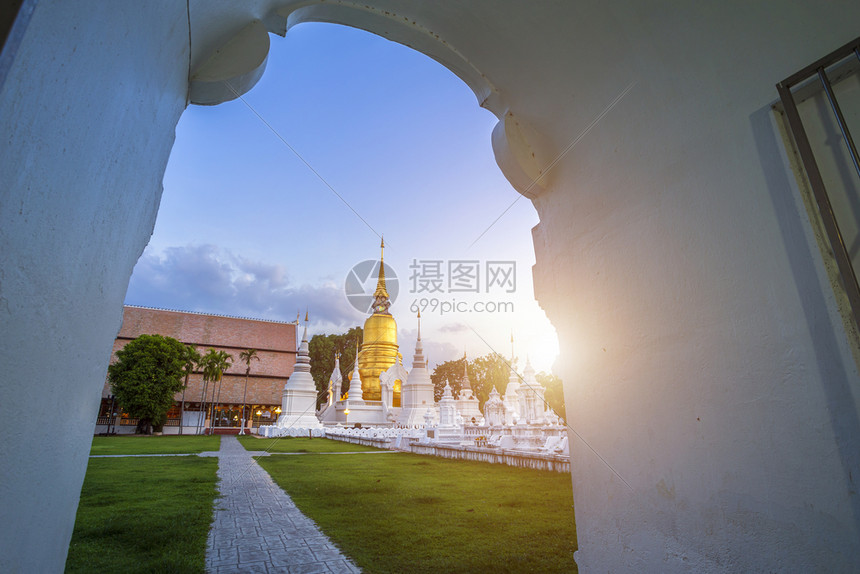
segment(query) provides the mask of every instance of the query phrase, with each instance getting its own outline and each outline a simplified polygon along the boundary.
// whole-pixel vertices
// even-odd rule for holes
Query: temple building
[[[254,428],[275,422],[281,412],[282,394],[296,363],[296,345],[298,322],[282,322],[132,306],[124,306],[122,326],[113,344],[112,362],[116,360],[116,352],[141,334],[156,334],[174,338],[185,344],[194,346],[203,355],[209,347],[232,355],[232,365],[224,372],[220,385],[209,383],[205,396],[202,372],[196,370],[189,378],[186,390],[175,395],[163,432],[169,434],[190,434],[201,432],[238,433],[243,419],[242,407],[244,403],[246,427]],[[94,433],[134,433],[138,421],[122,411],[112,397],[109,381],[105,379]],[[251,348],[256,350],[259,360],[252,361],[246,384],[246,364],[239,359],[240,352]]]

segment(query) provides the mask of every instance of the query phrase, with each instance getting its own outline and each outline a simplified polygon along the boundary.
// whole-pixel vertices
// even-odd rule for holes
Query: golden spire
[[[384,298],[388,299],[389,295],[387,291],[385,279],[384,264],[384,238],[382,238],[381,245],[381,252],[377,286],[374,294],[374,298],[384,297]]]
[[[392,303],[386,287],[384,267],[384,240],[380,243],[381,253],[378,271],[378,284],[373,296],[372,313],[364,323],[363,340],[357,361],[364,400],[381,401],[379,375],[397,362],[398,353],[397,336],[397,326],[393,316],[389,312]],[[393,406],[400,406],[400,386],[396,381],[393,390]]]

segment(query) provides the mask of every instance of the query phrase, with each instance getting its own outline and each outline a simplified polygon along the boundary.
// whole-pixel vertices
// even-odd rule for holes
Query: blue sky
[[[400,281],[400,292],[391,310],[398,322],[401,351],[410,364],[416,333],[415,308],[422,308],[422,335],[432,364],[459,357],[465,351],[472,357],[496,350],[508,355],[512,330],[520,357],[528,354],[538,370],[549,370],[557,350],[554,330],[534,300],[530,271],[534,260],[530,229],[539,222],[534,207],[512,189],[495,163],[489,139],[496,117],[479,107],[469,87],[441,65],[411,49],[359,30],[328,24],[302,24],[290,30],[285,38],[273,36],[266,74],[243,99],[211,107],[190,106],[182,117],[164,181],[164,191],[154,234],[131,279],[126,301],[130,304],[281,320],[294,320],[298,310],[310,309],[312,333],[342,332],[366,319],[344,296],[344,282],[353,265],[379,256],[379,234],[385,234],[386,258]],[[457,261],[477,262],[479,293],[452,291],[458,284],[447,271],[458,267]],[[495,271],[515,262],[516,290],[500,280],[487,291],[487,262]],[[435,263],[444,272],[435,292],[416,292]],[[330,189],[277,136],[287,141],[334,190]],[[476,306],[508,308],[480,313]],[[472,280],[458,286],[475,287]],[[513,207],[490,227],[512,203]]]

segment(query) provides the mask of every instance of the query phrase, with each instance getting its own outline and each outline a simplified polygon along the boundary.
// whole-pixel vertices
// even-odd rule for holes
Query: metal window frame
[[[833,113],[843,135],[843,140],[860,177],[860,159],[856,148],[830,84],[826,69],[855,55],[860,61],[860,36],[834,51],[785,79],[776,85],[793,138],[808,178],[811,189],[820,214],[827,237],[836,260],[838,271],[850,303],[851,311],[856,326],[860,329],[860,286],[836,219],[823,179],[799,113],[793,89],[797,88],[812,78],[817,77],[828,99]]]
[[[8,5],[0,9],[0,90],[2,88],[14,61],[23,38],[37,4],[37,0],[5,0]]]

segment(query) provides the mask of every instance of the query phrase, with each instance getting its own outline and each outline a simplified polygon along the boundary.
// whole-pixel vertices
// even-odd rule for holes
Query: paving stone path
[[[220,497],[217,501],[207,545],[206,566],[209,574],[242,573],[287,573],[291,574],[336,573],[359,573],[359,569],[344,556],[319,529],[314,522],[300,512],[286,493],[280,489],[251,456],[259,454],[246,451],[234,436],[222,436],[220,451],[206,454],[219,457],[218,472]]]

